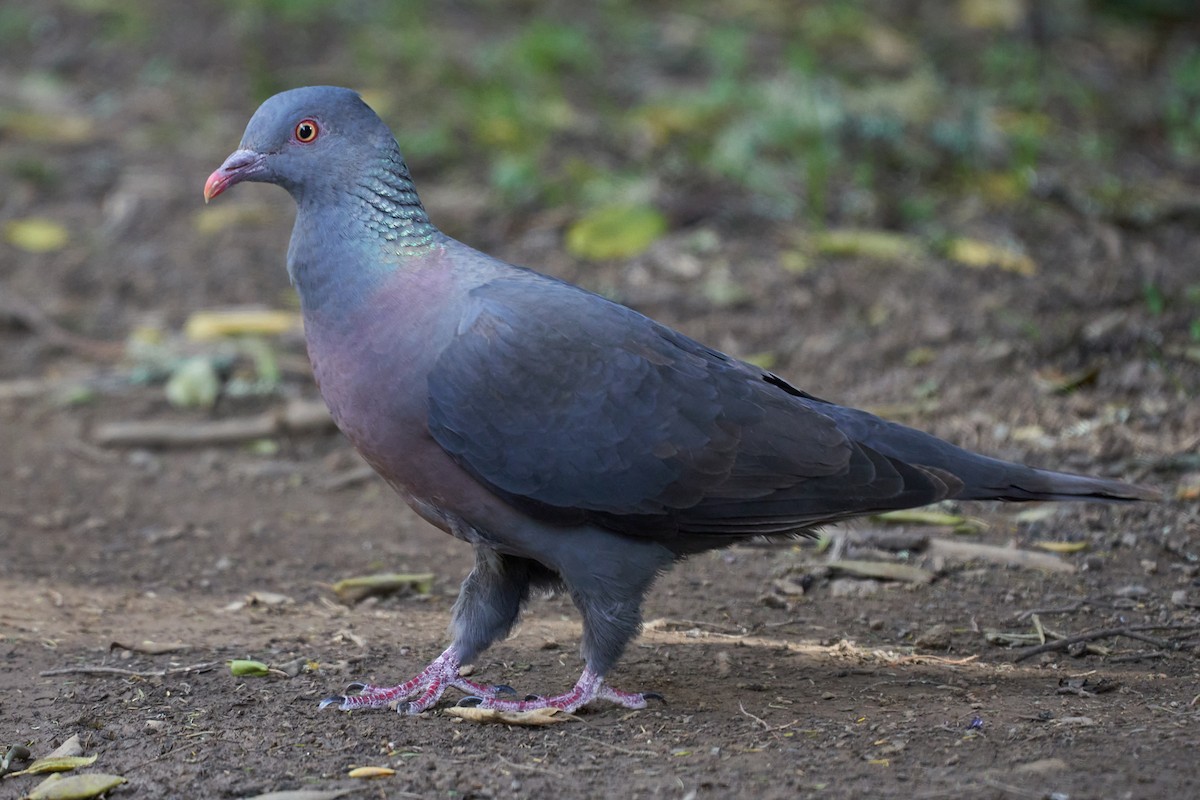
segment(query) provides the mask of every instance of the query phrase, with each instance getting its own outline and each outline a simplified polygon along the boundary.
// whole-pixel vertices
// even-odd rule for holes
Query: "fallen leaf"
[[[99,773],[91,773],[71,776],[64,778],[57,774],[53,774],[40,784],[27,796],[24,800],[87,800],[98,796],[126,782],[125,778],[114,775]]]
[[[197,311],[191,314],[183,328],[187,337],[195,341],[203,341],[238,335],[278,335],[294,330],[301,330],[302,320],[298,313],[289,311],[260,309],[242,309]]]
[[[957,238],[950,241],[946,249],[946,256],[951,260],[968,267],[977,268],[996,268],[1028,276],[1036,275],[1037,269],[1035,262],[1025,254],[1001,246],[970,238]]]
[[[361,779],[392,776],[396,774],[396,770],[385,767],[365,766],[352,769],[348,772],[348,777]]]
[[[925,250],[918,238],[909,235],[877,230],[849,229],[825,231],[813,238],[817,253],[834,256],[854,256],[881,261],[917,261],[925,255]]]
[[[49,756],[37,759],[23,770],[11,773],[12,776],[64,772],[90,765],[96,761],[97,756]]]
[[[1046,551],[1063,554],[1076,553],[1087,549],[1088,545],[1087,541],[1071,542],[1047,541],[1035,541],[1033,546]]]
[[[641,253],[667,231],[667,220],[655,207],[641,205],[613,205],[599,208],[590,212],[570,226],[566,235],[566,247],[574,256],[595,261],[629,258]]]
[[[1047,520],[1058,514],[1060,510],[1056,504],[1052,503],[1041,503],[1032,505],[1032,506],[1014,515],[1013,519],[1019,523],[1033,523]]]
[[[385,574],[350,578],[341,580],[332,585],[332,589],[341,601],[348,603],[356,603],[369,596],[389,595],[401,591],[410,591],[419,595],[427,595],[432,593],[434,573],[415,573],[413,574]]]
[[[446,715],[478,723],[497,723],[518,726],[544,726],[580,720],[577,716],[556,708],[544,708],[520,712],[510,712],[472,707],[464,707],[454,706],[443,711]]]
[[[41,254],[61,250],[68,243],[70,236],[68,229],[63,225],[55,221],[37,216],[10,221],[4,225],[4,239],[13,246],[31,253]]]
[[[264,677],[270,674],[270,666],[260,661],[243,659],[236,659],[228,662],[231,674],[240,677]]]

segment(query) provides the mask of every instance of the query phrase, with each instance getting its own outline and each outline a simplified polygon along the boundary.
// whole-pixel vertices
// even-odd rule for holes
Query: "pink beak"
[[[256,173],[263,159],[262,154],[249,150],[238,150],[231,154],[220,167],[211,174],[204,185],[204,198],[206,203],[222,193],[231,186],[253,177]]]

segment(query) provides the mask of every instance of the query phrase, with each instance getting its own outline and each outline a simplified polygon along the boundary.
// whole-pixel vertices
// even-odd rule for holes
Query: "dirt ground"
[[[804,272],[782,269],[778,255],[796,242],[793,222],[708,220],[677,229],[629,262],[589,265],[564,255],[560,220],[552,212],[521,219],[474,202],[462,183],[414,169],[434,220],[479,248],[609,293],[696,338],[742,356],[771,353],[776,371],[813,394],[890,415],[976,450],[1050,467],[1122,477],[1162,488],[1161,504],[947,507],[987,523],[976,532],[865,519],[831,531],[835,544],[748,545],[688,560],[660,580],[646,604],[647,627],[611,678],[621,688],[661,691],[668,703],[635,712],[595,706],[570,723],[540,729],[471,724],[434,712],[415,718],[317,709],[318,701],[354,681],[406,680],[444,647],[451,604],[470,563],[469,548],[416,519],[334,431],[272,437],[264,443],[173,448],[102,448],[94,434],[105,422],[240,419],[315,395],[298,336],[275,341],[284,383],[271,397],[224,397],[213,411],[173,409],[158,382],[136,383],[119,343],[141,326],[173,334],[194,310],[242,304],[291,305],[283,261],[292,212],[282,191],[242,186],[223,199],[234,223],[205,228],[199,217],[202,181],[235,145],[254,105],[231,71],[201,71],[173,89],[146,79],[113,89],[87,69],[134,76],[136,58],[76,46],[86,34],[68,13],[51,43],[2,66],[0,97],[15,108],[38,88],[25,69],[51,69],[65,51],[81,60],[60,100],[88,109],[96,128],[81,139],[0,138],[7,166],[37,155],[60,176],[54,187],[14,179],[2,194],[0,221],[37,215],[65,222],[73,233],[65,248],[38,254],[0,243],[0,747],[20,743],[41,756],[77,733],[96,770],[126,777],[112,798],[244,798],[275,790],[351,788],[350,797],[650,797],[1185,798],[1200,795],[1200,506],[1200,359],[1189,331],[1200,311],[1180,299],[1199,282],[1200,227],[1184,213],[1134,228],[1048,202],[961,214],[973,234],[1020,242],[1039,267],[1036,275],[964,267],[936,257],[906,265],[824,256]],[[474,665],[479,678],[539,694],[561,690],[577,678],[579,621],[566,597],[534,600],[517,632]],[[380,572],[433,572],[433,591],[342,604],[329,588],[338,579]],[[929,543],[951,540],[1047,554],[1040,544],[1067,544],[1056,570],[1004,565],[989,557],[952,559]],[[910,584],[836,575],[833,557],[922,567],[933,580]],[[1016,661],[1041,628],[1051,640],[1113,628],[1123,632]],[[730,277],[744,294],[734,303],[710,302],[693,288],[713,269]],[[287,669],[266,677],[234,677],[225,662],[248,657]],[[171,30],[183,64],[197,54],[184,12]],[[39,778],[0,778],[0,798],[24,796]],[[347,771],[358,765],[394,767],[394,777],[352,780]],[[1018,648],[996,642],[993,633],[1030,636]],[[1144,288],[1151,279],[1168,302],[1148,303]],[[228,44],[209,39],[219,63]]]

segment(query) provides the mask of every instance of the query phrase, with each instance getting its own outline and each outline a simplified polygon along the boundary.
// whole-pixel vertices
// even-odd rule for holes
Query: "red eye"
[[[318,125],[313,119],[305,119],[297,124],[294,132],[295,138],[298,142],[306,144],[314,141],[318,135]]]

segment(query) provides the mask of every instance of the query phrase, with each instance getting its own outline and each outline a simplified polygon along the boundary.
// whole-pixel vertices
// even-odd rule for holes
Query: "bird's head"
[[[277,94],[265,101],[249,121],[239,147],[209,177],[204,186],[204,197],[206,202],[238,183],[246,181],[272,183],[287,189],[298,201],[305,196],[345,187],[352,183],[358,170],[395,146],[395,141],[387,127],[355,91],[343,88],[320,86],[294,89]]]

